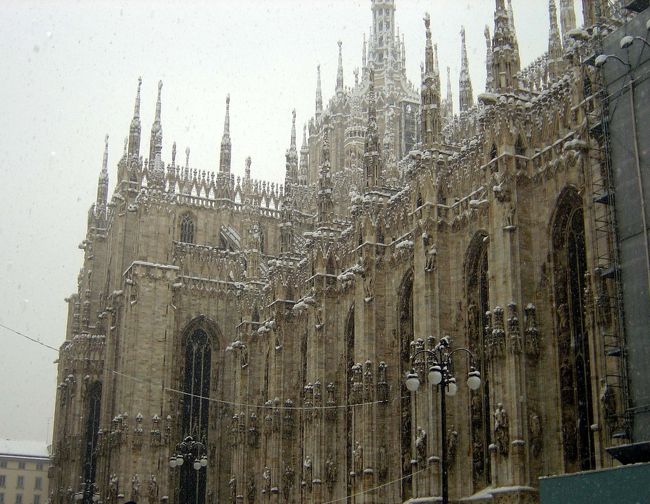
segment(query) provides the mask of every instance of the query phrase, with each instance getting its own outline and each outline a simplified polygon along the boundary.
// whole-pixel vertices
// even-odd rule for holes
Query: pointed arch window
[[[208,426],[211,362],[211,338],[203,328],[195,328],[187,337],[185,345],[185,361],[183,381],[182,430],[182,437],[191,436],[208,447]],[[185,464],[181,467],[180,484],[180,502],[204,502],[206,493],[206,471],[195,471],[191,464]]]
[[[489,390],[490,386],[488,360],[485,354],[485,329],[488,325],[489,301],[488,248],[485,240],[487,233],[479,232],[473,238],[468,251],[465,267],[468,341],[470,349],[477,358],[476,364],[483,380],[483,386],[476,391],[470,392],[470,422],[473,490],[475,492],[489,485],[491,481],[489,446],[491,442]]]
[[[595,465],[595,454],[593,433],[590,427],[593,423],[593,407],[591,389],[591,372],[588,329],[585,319],[586,255],[583,211],[581,198],[573,187],[564,191],[560,197],[552,230],[553,244],[554,292],[555,297],[559,378],[561,407],[561,430],[566,472],[594,469]]]
[[[97,381],[89,385],[86,409],[86,417],[85,436],[83,477],[85,483],[94,483],[96,476],[98,440],[102,386],[101,382]]]
[[[194,236],[195,226],[193,218],[190,214],[186,214],[181,218],[180,233],[180,241],[184,243],[194,243]]]

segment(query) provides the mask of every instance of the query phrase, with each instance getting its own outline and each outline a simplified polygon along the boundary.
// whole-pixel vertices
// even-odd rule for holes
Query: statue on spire
[[[229,93],[226,97],[226,109],[225,113],[223,134],[221,142],[219,171],[220,173],[229,176],[231,168],[231,149],[230,126],[230,116],[229,111],[230,97]]]
[[[336,92],[337,95],[341,95],[344,91],[343,76],[342,50],[342,41],[340,40],[337,42],[338,46],[338,65],[337,69]]]
[[[461,26],[461,65],[459,81],[459,107],[461,112],[468,110],[473,105],[473,93],[471,81],[469,73],[469,68],[467,52],[464,26]]]

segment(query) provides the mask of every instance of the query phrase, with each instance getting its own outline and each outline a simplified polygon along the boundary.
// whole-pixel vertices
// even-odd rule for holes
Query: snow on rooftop
[[[0,439],[0,455],[7,455],[24,456],[48,458],[49,455],[46,442],[23,440]]]

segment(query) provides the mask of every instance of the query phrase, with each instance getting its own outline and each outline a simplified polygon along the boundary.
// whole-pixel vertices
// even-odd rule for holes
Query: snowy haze
[[[64,341],[67,306],[62,299],[76,291],[76,279],[83,253],[76,246],[84,239],[88,208],[95,199],[105,134],[109,134],[109,169],[111,189],[131,118],[138,76],[142,76],[142,155],[147,155],[158,80],[162,80],[163,161],[170,163],[172,141],[177,141],[177,163],[185,163],[185,147],[191,147],[190,167],[217,171],[227,92],[231,94],[232,171],[242,176],[245,156],[252,156],[252,177],[281,182],[284,177],[284,154],[290,139],[291,109],[296,108],[299,145],[302,126],[314,112],[316,65],[321,64],[324,104],[333,96],[336,80],[337,40],[342,40],[345,85],[353,84],[353,69],[361,65],[362,34],[371,24],[370,0],[356,1],[241,0],[230,2],[113,1],[93,2],[4,0],[0,8],[0,42],[3,72],[0,81],[0,202],[0,323],[57,347]],[[422,20],[425,10],[431,13],[433,40],[438,43],[443,98],[446,94],[446,67],[450,65],[455,111],[458,106],[458,72],[460,64],[460,25],[465,25],[474,96],[483,91],[485,80],[485,24],[493,31],[494,0],[397,0],[396,21],[405,38],[408,77],[418,88],[426,34]],[[56,382],[56,353],[0,327],[0,438],[50,440]],[[512,0],[523,68],[546,50],[548,41],[548,0]]]

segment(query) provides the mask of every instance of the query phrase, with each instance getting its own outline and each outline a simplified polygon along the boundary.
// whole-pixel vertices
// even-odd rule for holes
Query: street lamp
[[[440,386],[441,434],[442,454],[441,458],[442,478],[442,504],[448,504],[448,479],[447,456],[446,407],[446,396],[455,396],[458,390],[456,379],[453,375],[453,355],[459,352],[464,352],[469,356],[470,368],[466,382],[469,389],[473,391],[477,390],[481,384],[480,372],[476,368],[474,355],[467,349],[461,347],[451,350],[449,336],[444,336],[432,349],[420,349],[411,356],[411,363],[415,366],[415,359],[421,354],[425,354],[431,362],[427,375],[428,381],[434,386]],[[406,388],[411,392],[416,392],[420,385],[419,374],[413,369],[405,375]]]
[[[195,502],[198,504],[199,500],[199,472],[202,468],[206,468],[208,463],[206,446],[202,443],[194,440],[192,436],[186,436],[184,440],[177,444],[175,449],[175,453],[171,455],[169,465],[171,468],[180,467],[186,463],[194,469],[196,474]]]

